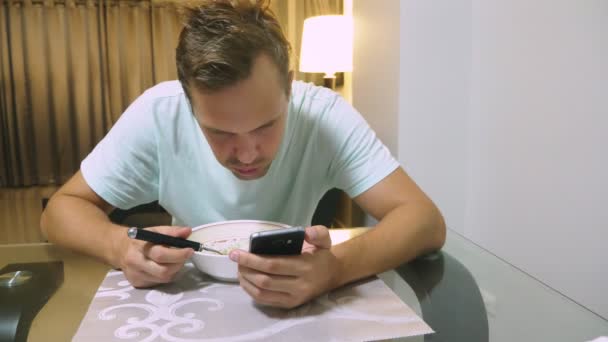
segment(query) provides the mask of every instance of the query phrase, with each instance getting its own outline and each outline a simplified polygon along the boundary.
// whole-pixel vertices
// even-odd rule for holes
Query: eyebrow
[[[262,128],[264,128],[273,124],[277,121],[279,120],[280,116],[280,115],[263,124],[248,132],[253,132]],[[202,126],[202,127],[214,133],[229,134],[234,134],[236,133],[226,131],[203,125]]]

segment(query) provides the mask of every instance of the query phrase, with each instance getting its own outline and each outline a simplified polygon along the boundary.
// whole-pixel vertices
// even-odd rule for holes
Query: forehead
[[[237,91],[235,92],[228,90],[212,94],[206,94],[192,95],[193,110],[200,124],[205,127],[235,133],[244,133],[254,129],[263,124],[275,118],[286,110],[286,101],[281,91],[276,93],[273,97],[270,90],[264,91],[265,88],[258,88],[258,90],[252,91]]]

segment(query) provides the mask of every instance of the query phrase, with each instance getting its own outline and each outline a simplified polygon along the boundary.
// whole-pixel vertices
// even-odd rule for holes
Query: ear
[[[292,70],[290,70],[288,74],[287,81],[287,95],[286,93],[288,100],[290,97],[292,88],[292,84],[294,77],[294,71]]]

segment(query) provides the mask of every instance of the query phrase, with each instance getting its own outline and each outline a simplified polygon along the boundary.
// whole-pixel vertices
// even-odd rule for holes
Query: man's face
[[[248,78],[230,87],[211,93],[202,92],[191,87],[191,98],[193,111],[210,146],[218,162],[228,169],[238,178],[244,180],[252,180],[265,176],[280,146],[285,128],[289,98],[281,81],[278,69],[266,55],[262,54],[254,62],[251,74]]]

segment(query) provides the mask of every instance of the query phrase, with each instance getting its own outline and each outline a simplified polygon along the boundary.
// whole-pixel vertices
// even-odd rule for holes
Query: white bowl
[[[252,220],[232,220],[230,221],[223,221],[199,226],[192,229],[192,233],[188,239],[201,243],[208,247],[216,247],[217,242],[232,239],[243,239],[239,246],[240,249],[248,250],[249,236],[255,232],[289,227],[289,225],[275,222]],[[219,280],[234,282],[238,281],[237,273],[238,269],[238,264],[229,259],[228,255],[220,255],[210,252],[195,252],[191,259],[196,268],[205,273]]]

